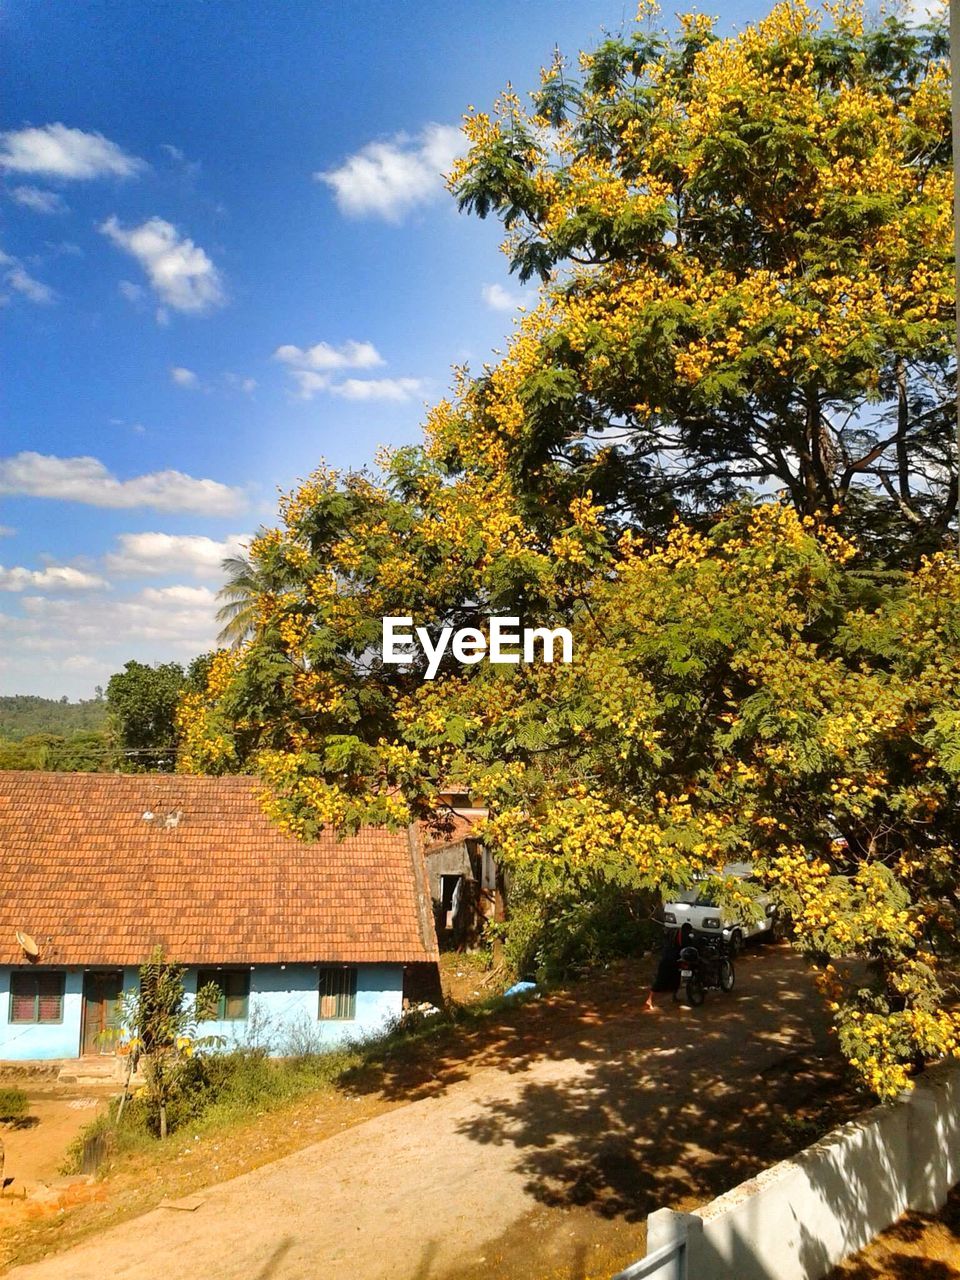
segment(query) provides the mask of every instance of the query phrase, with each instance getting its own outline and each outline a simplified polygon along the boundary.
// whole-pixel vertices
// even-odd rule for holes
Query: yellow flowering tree
[[[579,77],[557,62],[527,112],[513,94],[467,124],[473,146],[451,180],[464,206],[505,218],[514,266],[548,279],[501,361],[474,378],[459,373],[452,395],[430,411],[423,445],[383,455],[376,471],[341,475],[322,468],[282,502],[279,523],[252,543],[250,638],[212,661],[206,691],[192,690],[179,707],[180,768],[203,772],[257,768],[268,813],[298,836],[437,817],[437,795],[454,783],[490,808],[485,837],[546,930],[566,907],[613,891],[671,892],[734,861],[752,861],[793,923],[797,944],[815,958],[845,1052],[867,1086],[882,1097],[896,1092],[916,1064],[954,1049],[959,1025],[940,986],[940,956],[956,944],[960,779],[960,569],[941,552],[952,494],[943,388],[952,376],[947,83],[937,34],[913,35],[894,20],[865,32],[854,9],[837,10],[833,24],[791,2],[739,37],[719,39],[706,19],[686,19],[674,39],[641,28],[583,58]],[[408,615],[435,638],[442,627],[487,629],[494,614],[574,632],[573,661],[462,665],[448,651],[430,680],[422,653],[400,667],[381,660],[382,618]],[[736,495],[777,481],[785,499],[760,503]],[[897,577],[862,572],[879,557],[909,566]],[[740,883],[720,886],[737,910],[753,910]]]
[[[546,544],[502,507],[472,501],[471,486],[443,480],[420,454],[396,458],[384,482],[320,473],[284,504],[284,524],[253,543],[252,556],[290,566],[301,587],[261,601],[258,633],[246,647],[216,659],[207,696],[189,698],[181,708],[184,769],[256,766],[263,777],[266,808],[276,820],[306,839],[321,829],[436,818],[436,795],[453,781],[490,808],[484,836],[513,873],[516,896],[535,903],[545,928],[561,907],[610,889],[670,892],[733,861],[752,861],[794,924],[798,944],[816,958],[848,1055],[875,1093],[895,1092],[912,1062],[950,1050],[958,1027],[938,987],[936,955],[955,939],[958,914],[955,816],[960,790],[960,568],[944,556],[933,557],[895,589],[881,589],[851,570],[854,548],[831,528],[778,503],[733,511],[705,532],[676,524],[661,546],[625,533],[611,546],[598,507],[585,497]],[[408,614],[435,630],[451,621],[485,630],[492,613],[573,629],[573,661],[464,666],[447,656],[433,680],[424,679],[424,660],[388,667],[379,655],[382,616]],[[751,902],[734,881],[723,886],[731,904],[748,914]]]
[[[761,22],[722,39],[704,15],[685,17],[673,37],[643,22],[568,65],[558,56],[527,103],[507,91],[491,113],[471,111],[464,125],[472,146],[450,178],[461,208],[502,219],[512,269],[547,281],[543,302],[523,321],[513,349],[482,390],[485,415],[499,424],[512,467],[548,475],[560,465],[607,504],[652,528],[678,511],[696,514],[760,486],[781,488],[802,515],[843,509],[844,520],[891,562],[941,545],[958,497],[951,425],[954,338],[949,84],[944,30],[911,31],[893,16],[866,30],[859,4],[810,9],[802,0],[784,0]]]

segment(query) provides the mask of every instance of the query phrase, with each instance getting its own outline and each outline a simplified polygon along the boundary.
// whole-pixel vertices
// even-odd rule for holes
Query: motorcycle
[[[683,947],[679,953],[680,982],[674,994],[675,1000],[679,1000],[681,989],[685,990],[688,1004],[698,1007],[704,1003],[706,990],[713,989],[728,993],[733,990],[735,983],[735,972],[733,960],[729,953],[730,945],[724,938],[706,937],[698,939],[696,944]]]

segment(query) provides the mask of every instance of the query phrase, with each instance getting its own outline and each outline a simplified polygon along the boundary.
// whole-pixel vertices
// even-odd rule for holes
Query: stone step
[[[102,1058],[81,1058],[63,1064],[57,1077],[58,1083],[82,1085],[101,1084],[122,1084],[127,1075],[127,1061],[122,1058],[104,1057]]]

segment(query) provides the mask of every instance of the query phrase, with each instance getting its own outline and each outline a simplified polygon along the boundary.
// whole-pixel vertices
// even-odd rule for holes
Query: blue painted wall
[[[202,1032],[223,1037],[225,1049],[241,1046],[261,1046],[273,1053],[291,1052],[298,1048],[321,1049],[376,1034],[402,1012],[403,965],[358,965],[355,1018],[348,1020],[319,1019],[318,965],[273,965],[251,967],[248,1015],[245,1020],[204,1022]],[[78,1057],[80,1051],[83,969],[66,969],[62,1022],[54,1024],[10,1024],[10,967],[0,967],[0,1060],[34,1060]],[[197,969],[190,968],[183,979],[188,993],[196,992]],[[137,968],[124,969],[124,989],[136,989]]]
[[[62,1022],[44,1024],[10,1023],[10,968],[0,968],[0,1058],[7,1060],[51,1059],[77,1056],[79,1052],[82,1000],[83,971],[79,969],[66,970]]]
[[[299,1048],[328,1048],[337,1044],[375,1034],[402,1011],[403,968],[399,965],[357,965],[356,1016],[350,1020],[319,1019],[319,967],[310,965],[282,966],[256,966],[251,970],[248,1016],[245,1021],[203,1022],[203,1033],[225,1037],[227,1049],[239,1045],[262,1046],[274,1053],[288,1053]],[[197,970],[190,970],[185,978],[186,991],[196,993]]]

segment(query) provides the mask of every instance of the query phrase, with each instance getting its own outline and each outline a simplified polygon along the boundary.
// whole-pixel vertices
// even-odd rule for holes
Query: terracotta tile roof
[[[66,774],[0,770],[0,964],[24,962],[14,931],[28,932],[41,947],[41,964],[138,964],[158,942],[170,956],[185,963],[366,962],[411,963],[436,960],[436,943],[428,913],[418,835],[368,828],[341,842],[329,832],[313,843],[303,843],[278,831],[261,812],[255,779],[148,775]]]

